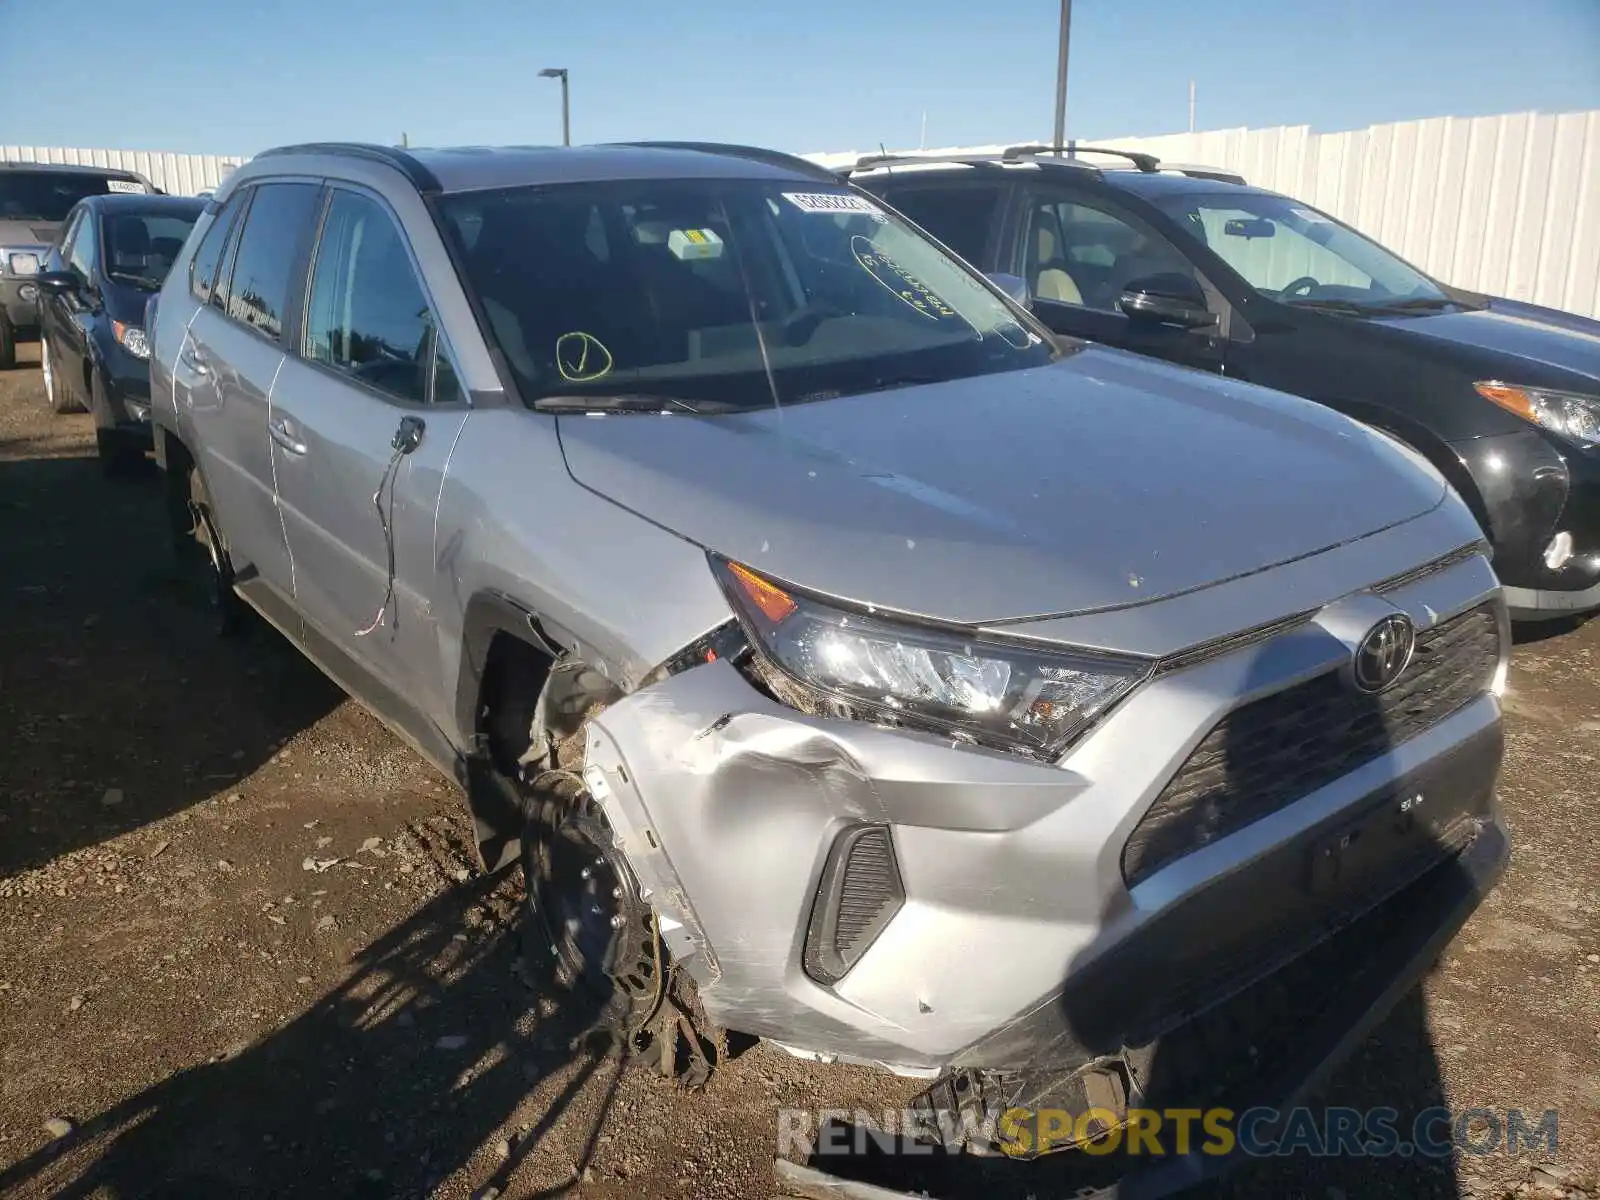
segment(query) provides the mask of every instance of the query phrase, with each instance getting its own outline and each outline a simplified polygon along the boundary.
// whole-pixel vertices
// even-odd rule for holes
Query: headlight
[[[6,263],[13,274],[20,276],[29,276],[36,275],[40,272],[41,266],[40,256],[33,252],[15,251],[6,256]]]
[[[1600,396],[1541,388],[1521,387],[1487,380],[1473,385],[1480,395],[1520,417],[1551,431],[1564,435],[1585,446],[1600,445]]]
[[[148,341],[144,330],[140,327],[126,324],[119,321],[113,321],[113,331],[117,341],[133,356],[140,359],[148,359],[150,352]]]
[[[940,628],[886,620],[869,613],[850,611],[778,585],[740,564],[713,559],[714,569],[758,653],[790,680],[832,702],[824,708],[837,715],[923,729],[1044,759],[1055,758],[1148,674],[1151,664],[1142,660],[1048,650]]]

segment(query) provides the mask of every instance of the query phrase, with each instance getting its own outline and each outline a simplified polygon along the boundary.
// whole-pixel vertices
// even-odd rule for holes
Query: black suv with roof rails
[[[979,268],[1000,277],[1051,330],[1300,394],[1381,429],[1426,457],[1461,492],[1489,536],[1513,615],[1524,621],[1600,610],[1600,321],[1518,301],[1478,294],[1434,280],[1355,230],[1310,206],[1208,167],[1168,167],[1149,155],[1086,147],[1018,146],[997,154],[952,158],[885,155],[862,159],[847,173],[852,182],[887,202]],[[1108,155],[1119,169],[1097,167],[1082,155]]]

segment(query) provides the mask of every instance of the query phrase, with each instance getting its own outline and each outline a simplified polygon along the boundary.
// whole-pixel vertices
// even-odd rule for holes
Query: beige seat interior
[[[1049,224],[1039,220],[1036,215],[1034,234],[1034,262],[1038,267],[1033,285],[1033,294],[1038,298],[1077,305],[1085,303],[1076,283],[1065,269],[1056,232]]]

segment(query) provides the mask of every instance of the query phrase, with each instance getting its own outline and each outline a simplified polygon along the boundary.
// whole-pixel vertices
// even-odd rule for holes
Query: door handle
[[[308,447],[305,442],[299,439],[297,432],[292,422],[285,418],[276,417],[269,420],[269,433],[273,441],[290,453],[297,455],[306,455]]]

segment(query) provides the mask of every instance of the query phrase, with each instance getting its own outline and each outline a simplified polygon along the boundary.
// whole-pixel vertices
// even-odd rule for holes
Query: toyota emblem
[[[1409,665],[1415,649],[1416,637],[1415,625],[1404,613],[1385,617],[1367,633],[1354,653],[1353,676],[1356,687],[1364,693],[1375,694],[1388,689],[1399,679]]]

